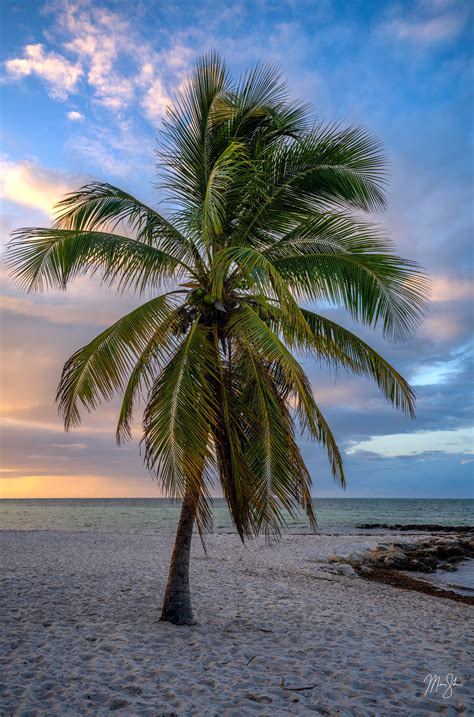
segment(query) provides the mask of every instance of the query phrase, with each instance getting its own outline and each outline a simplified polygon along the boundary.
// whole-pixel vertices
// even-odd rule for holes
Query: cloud
[[[61,52],[46,48],[41,44],[26,45],[22,56],[10,58],[4,64],[8,77],[18,80],[34,73],[46,83],[49,94],[56,99],[65,100],[73,92],[77,91],[79,78],[84,78],[86,86],[91,90],[94,102],[118,114],[123,113],[135,100],[142,107],[144,116],[152,122],[163,116],[169,101],[170,90],[176,88],[183,80],[193,54],[192,50],[183,43],[182,38],[171,36],[159,53],[144,37],[136,23],[131,23],[125,14],[94,5],[88,2],[72,3],[65,1],[47,5],[47,10],[54,15],[54,21],[48,32],[49,41],[61,46]],[[67,117],[71,120],[78,120],[82,118],[78,112],[70,112]]]
[[[451,39],[458,35],[465,23],[465,19],[464,15],[456,14],[451,14],[427,20],[413,21],[395,20],[390,23],[387,28],[390,32],[393,32],[398,39],[404,39],[429,43]]]
[[[18,79],[31,75],[36,75],[44,80],[50,94],[53,98],[63,100],[67,98],[69,94],[76,91],[78,81],[84,73],[80,64],[68,61],[65,57],[54,52],[46,52],[42,44],[25,45],[23,57],[7,60],[4,64],[7,74],[13,79]]]
[[[405,8],[399,16],[385,23],[383,28],[386,33],[398,39],[428,44],[451,40],[458,36],[465,26],[469,14],[464,7],[457,2],[434,2],[418,2],[411,17],[406,17]],[[442,14],[433,15],[438,10]]]
[[[88,172],[90,166],[98,167],[108,176],[126,177],[133,171],[133,167],[142,166],[142,154],[152,156],[154,149],[152,138],[147,137],[135,110],[154,126],[164,117],[172,94],[184,81],[195,53],[186,43],[184,35],[176,34],[161,35],[161,47],[145,39],[146,31],[139,23],[131,21],[125,13],[100,7],[88,1],[77,3],[58,0],[48,5],[46,9],[53,18],[46,36],[51,47],[46,48],[41,45],[29,45],[24,58],[9,58],[5,65],[8,77],[18,80],[33,72],[47,84],[48,91],[55,99],[66,100],[72,91],[80,89],[77,83],[79,77],[83,79],[80,86],[82,98],[88,102],[92,121],[84,125],[80,133],[72,135],[66,145],[86,164]],[[85,118],[80,110],[71,110],[66,114],[69,120],[78,124]]]
[[[0,308],[4,311],[20,315],[45,319],[57,324],[78,324],[104,327],[114,322],[118,318],[117,311],[110,307],[100,307],[97,303],[97,297],[93,298],[91,307],[91,301],[83,301],[79,303],[70,299],[65,301],[64,298],[54,303],[31,297],[23,297],[1,296],[0,301]]]
[[[439,344],[454,342],[458,340],[462,340],[469,331],[469,326],[470,320],[469,314],[464,314],[459,311],[453,314],[452,309],[448,303],[446,310],[435,313],[426,317],[419,331],[420,335],[435,341]]]
[[[434,276],[432,283],[432,292],[431,299],[433,302],[450,301],[472,298],[474,297],[474,281],[460,277],[456,278],[450,278],[442,276]]]
[[[469,454],[474,453],[474,430],[470,428],[460,428],[452,430],[417,431],[412,433],[373,436],[368,440],[357,442],[352,442],[346,452],[350,455],[364,451],[386,457],[412,456],[429,452],[440,452],[450,454]]]
[[[469,362],[471,345],[467,345],[452,353],[450,356],[444,357],[440,360],[431,362],[423,361],[417,366],[411,378],[410,383],[414,386],[434,386],[438,384],[446,384],[451,382],[457,378],[470,368]]]
[[[50,444],[51,447],[55,448],[59,448],[65,450],[72,450],[74,451],[79,450],[83,450],[88,448],[88,444],[84,443],[59,443],[57,444]]]
[[[137,168],[141,167],[141,186],[146,185],[145,179],[147,168],[150,172],[149,179],[151,184],[154,177],[154,168],[151,159],[155,148],[153,138],[138,131],[134,122],[130,119],[120,119],[116,118],[115,122],[91,124],[84,133],[74,135],[67,141],[66,146],[81,162],[85,162],[87,170],[99,168],[110,180],[110,175],[123,179],[137,172]]]
[[[71,191],[71,179],[63,173],[46,169],[33,160],[11,161],[5,157],[0,159],[0,196],[5,199],[26,206],[38,209],[51,217],[54,205],[66,192]]]
[[[67,113],[67,118],[72,121],[81,121],[84,119],[84,115],[81,113],[77,111],[71,111]]]
[[[165,109],[169,102],[169,88],[177,86],[183,80],[183,73],[188,66],[192,51],[177,39],[172,39],[160,53],[146,41],[135,23],[131,23],[125,14],[87,3],[75,4],[65,2],[54,5],[55,23],[53,31],[57,37],[62,36],[65,52],[76,57],[78,65],[83,68],[87,83],[92,90],[95,102],[119,114],[137,99],[147,118],[153,122],[164,114]]]
[[[165,116],[166,108],[170,105],[171,101],[165,90],[163,82],[160,78],[155,76],[155,71],[151,63],[146,63],[142,66],[141,75],[143,84],[148,87],[141,101],[141,105],[145,114],[150,121],[154,122],[161,117]]]

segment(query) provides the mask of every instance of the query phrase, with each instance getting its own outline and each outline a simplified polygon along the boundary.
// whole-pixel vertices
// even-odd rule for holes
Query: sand
[[[234,716],[253,715],[382,715],[441,715],[474,714],[474,689],[469,677],[469,652],[470,606],[369,582],[357,576],[336,574],[327,559],[333,554],[371,547],[383,539],[379,536],[287,536],[271,547],[257,540],[244,549],[234,535],[211,536],[206,557],[197,538],[193,543],[192,578],[196,627],[178,627],[159,622],[159,611],[172,544],[172,535],[39,532],[1,532],[1,640],[0,715],[105,715],[113,712],[124,715]],[[452,672],[460,684],[450,697],[443,697],[445,688],[425,697],[425,678],[428,673],[444,676]],[[296,691],[283,688],[312,688]]]

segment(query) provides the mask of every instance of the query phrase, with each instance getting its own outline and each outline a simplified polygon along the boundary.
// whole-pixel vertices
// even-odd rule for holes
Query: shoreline
[[[397,589],[403,590],[414,591],[423,594],[429,595],[436,598],[451,600],[469,605],[474,605],[474,595],[464,595],[458,592],[451,590],[447,587],[443,588],[422,579],[415,578],[397,570],[392,571],[375,568],[369,573],[361,573],[361,577],[364,579],[392,586]]]

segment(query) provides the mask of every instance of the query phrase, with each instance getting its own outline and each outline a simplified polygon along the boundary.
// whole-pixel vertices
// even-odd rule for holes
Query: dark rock
[[[450,533],[474,533],[474,526],[445,526],[437,524],[394,524],[372,523],[364,523],[356,525],[357,528],[362,529],[381,529],[403,531],[443,532]]]
[[[409,561],[407,557],[399,555],[392,555],[383,559],[383,567],[387,568],[387,567],[392,569],[403,570],[407,568]]]
[[[450,558],[453,557],[464,557],[465,553],[464,549],[459,545],[452,545],[450,546],[446,546],[444,550],[446,555],[446,557]]]
[[[419,546],[416,544],[397,544],[397,547],[400,546],[404,553],[413,553],[417,551]]]
[[[433,568],[424,561],[418,559],[410,560],[407,566],[407,570],[421,572],[433,572]]]
[[[437,567],[438,563],[438,562],[435,557],[430,556],[426,556],[426,557],[421,558],[421,562],[422,562],[433,571],[435,571]]]

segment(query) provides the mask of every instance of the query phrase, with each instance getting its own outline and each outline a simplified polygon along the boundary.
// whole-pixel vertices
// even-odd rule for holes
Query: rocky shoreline
[[[474,538],[463,535],[445,537],[434,536],[428,539],[415,542],[397,542],[383,543],[369,550],[354,552],[346,556],[333,555],[330,560],[337,572],[343,574],[357,574],[368,579],[393,585],[401,588],[414,590],[474,605],[474,596],[464,596],[449,590],[441,589],[413,577],[405,575],[402,571],[421,573],[432,573],[439,569],[446,571],[456,571],[458,562],[474,558]]]
[[[456,534],[463,533],[474,534],[474,526],[450,526],[435,524],[395,524],[373,523],[365,523],[356,525],[356,528],[361,529],[384,529],[394,531],[414,531],[436,533],[451,533]]]

